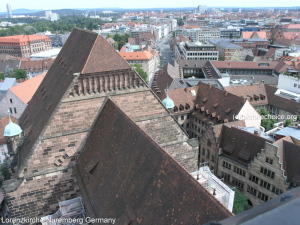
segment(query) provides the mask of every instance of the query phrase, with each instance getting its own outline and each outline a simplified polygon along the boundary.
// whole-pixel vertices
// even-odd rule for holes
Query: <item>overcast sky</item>
[[[228,1],[220,0],[209,1],[207,0],[202,1],[188,0],[181,1],[171,0],[153,0],[149,1],[141,0],[121,0],[107,1],[87,0],[83,1],[75,0],[48,0],[44,1],[40,0],[10,0],[5,1],[1,1],[0,10],[1,12],[6,11],[6,4],[10,2],[12,9],[26,8],[27,9],[36,9],[47,10],[51,9],[76,8],[98,8],[109,7],[132,8],[164,8],[169,7],[173,8],[188,7],[197,7],[199,4],[206,5],[209,7],[215,7],[219,6],[228,7],[283,7],[300,6],[300,1],[298,0],[281,1],[277,0],[254,0],[248,1],[226,0]]]

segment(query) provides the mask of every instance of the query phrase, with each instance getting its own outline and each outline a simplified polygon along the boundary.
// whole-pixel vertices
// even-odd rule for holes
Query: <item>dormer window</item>
[[[190,109],[190,105],[187,103],[186,102],[185,109],[188,110]]]
[[[178,112],[178,107],[176,105],[174,108],[174,112]]]
[[[184,110],[184,106],[180,104],[179,109],[181,111],[183,111]]]

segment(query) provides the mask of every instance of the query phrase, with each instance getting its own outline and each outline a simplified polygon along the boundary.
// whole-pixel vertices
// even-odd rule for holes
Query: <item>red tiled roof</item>
[[[144,52],[119,52],[120,55],[123,59],[128,60],[148,60],[152,58],[153,56],[150,52],[146,51],[142,51]]]
[[[32,41],[43,40],[49,42],[52,40],[48,37],[44,35],[37,35],[33,34],[35,35],[18,35],[12,36],[0,37],[0,44],[8,43],[6,44],[15,43],[19,43],[21,45],[27,44],[27,43]]]

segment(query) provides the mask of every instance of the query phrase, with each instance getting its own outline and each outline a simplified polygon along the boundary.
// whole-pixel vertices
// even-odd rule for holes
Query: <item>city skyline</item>
[[[263,2],[256,0],[249,2],[241,2],[237,3],[234,1],[228,1],[226,5],[224,5],[224,1],[218,0],[213,2],[205,1],[200,3],[190,0],[183,2],[177,2],[165,1],[163,2],[156,0],[150,2],[124,1],[117,0],[113,6],[111,2],[104,2],[100,4],[94,1],[89,0],[84,2],[72,2],[68,0],[63,2],[55,0],[41,4],[40,1],[34,0],[26,1],[14,0],[5,2],[0,6],[0,11],[2,12],[6,11],[6,3],[11,4],[12,10],[24,8],[29,9],[36,10],[34,9],[47,10],[62,9],[69,8],[73,9],[96,8],[114,8],[133,9],[160,8],[176,8],[195,7],[195,8],[199,5],[205,5],[209,7],[271,7],[269,8],[278,7],[293,7],[300,6],[299,2],[295,0],[292,0],[287,3],[279,1],[274,3],[273,1],[268,0]]]

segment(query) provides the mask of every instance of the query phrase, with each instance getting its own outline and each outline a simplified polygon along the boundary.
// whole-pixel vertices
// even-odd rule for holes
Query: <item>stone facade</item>
[[[34,145],[34,149],[21,173],[13,175],[14,179],[7,181],[5,187],[7,203],[12,217],[29,217],[46,215],[56,212],[59,202],[79,195],[79,189],[73,176],[73,166],[99,114],[107,99],[111,99],[152,138],[158,143],[188,171],[191,172],[197,170],[197,160],[198,142],[193,143],[176,122],[171,114],[164,107],[159,100],[146,85],[142,82],[137,74],[131,70],[100,73],[93,75],[75,75],[72,84],[64,94],[43,131]],[[26,137],[23,145],[27,144]],[[47,106],[51,108],[51,103]]]

